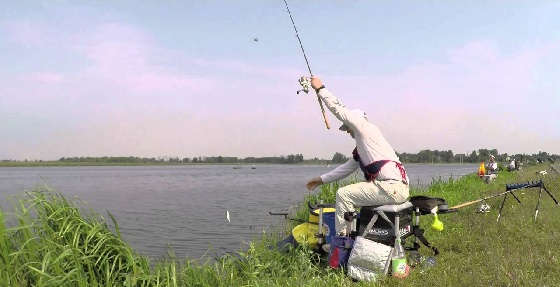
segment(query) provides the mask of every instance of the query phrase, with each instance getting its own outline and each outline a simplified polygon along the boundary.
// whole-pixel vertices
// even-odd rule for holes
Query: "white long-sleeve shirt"
[[[319,96],[330,110],[341,122],[352,130],[355,138],[357,151],[362,163],[367,166],[375,161],[384,160],[389,160],[401,163],[394,150],[383,136],[377,126],[371,123],[360,114],[352,111],[346,107],[324,87],[319,92]],[[320,176],[324,183],[332,182],[346,177],[359,168],[359,163],[351,157],[348,161],[327,173]],[[395,163],[389,162],[382,167],[376,179],[379,180],[395,180],[402,181],[401,173]],[[408,175],[406,180],[408,181]]]

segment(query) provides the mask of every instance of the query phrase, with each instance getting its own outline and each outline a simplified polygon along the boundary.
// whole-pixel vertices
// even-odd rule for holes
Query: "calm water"
[[[23,195],[25,191],[44,184],[69,197],[76,197],[85,202],[86,206],[105,216],[106,210],[115,215],[124,238],[140,253],[155,258],[164,256],[171,247],[178,258],[199,258],[204,255],[211,257],[242,248],[253,238],[266,229],[280,224],[282,219],[268,215],[269,210],[281,211],[296,205],[304,199],[306,181],[331,169],[325,166],[275,165],[258,165],[253,170],[251,166],[206,165],[200,166],[67,167],[0,168],[0,206],[8,208],[6,200],[16,195]],[[412,185],[427,184],[434,178],[444,178],[455,177],[476,171],[477,165],[470,164],[458,165],[434,165],[408,164],[406,166]],[[231,223],[225,223],[225,210],[229,210]]]

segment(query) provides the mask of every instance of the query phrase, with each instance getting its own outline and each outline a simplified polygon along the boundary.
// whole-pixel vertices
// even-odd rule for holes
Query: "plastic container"
[[[393,257],[392,260],[392,275],[393,277],[402,278],[406,278],[409,274],[410,270],[410,266],[407,263],[406,257],[404,256],[399,256],[397,257]]]

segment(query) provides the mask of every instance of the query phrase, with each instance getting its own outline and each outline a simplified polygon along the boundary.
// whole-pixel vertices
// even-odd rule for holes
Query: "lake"
[[[23,196],[24,192],[44,184],[70,198],[75,197],[84,202],[82,206],[92,209],[107,218],[106,211],[111,212],[117,219],[123,238],[141,254],[156,258],[164,257],[171,248],[177,257],[195,259],[205,256],[211,257],[244,248],[249,241],[263,231],[281,225],[282,218],[268,215],[269,211],[281,211],[295,206],[302,201],[306,193],[305,184],[307,180],[326,172],[334,167],[314,165],[257,165],[253,167],[246,165],[186,165],[182,166],[116,166],[74,167],[0,167],[0,207],[11,209],[7,200],[16,196]],[[474,164],[407,164],[406,168],[412,185],[428,185],[434,178],[446,179],[476,172],[478,166]],[[231,216],[228,224],[225,219],[226,209]]]

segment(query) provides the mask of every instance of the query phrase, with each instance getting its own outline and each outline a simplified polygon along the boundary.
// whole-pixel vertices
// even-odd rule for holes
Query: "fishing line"
[[[307,55],[306,54],[303,45],[293,18],[287,2],[287,0],[283,0],[284,2],[291,21],[293,25],[294,30],[304,57],[310,76],[313,77],[313,74],[311,70]],[[324,121],[325,124],[327,129],[331,129],[329,124],[324,110],[323,103],[320,98],[318,94],[317,95],[317,99],[319,103]],[[307,90],[304,91],[307,93]]]
[[[283,0],[285,4],[286,8],[291,20],[294,29],[301,49],[307,66],[309,72],[312,77],[313,77],[313,74],[311,70],[309,62],[307,57],[300,37],[296,26],[290,10],[288,6],[288,4],[286,0]]]

